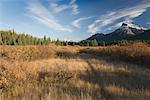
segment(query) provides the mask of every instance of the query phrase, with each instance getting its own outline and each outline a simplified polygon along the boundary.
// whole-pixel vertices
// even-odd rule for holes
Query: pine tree
[[[51,38],[49,36],[47,40],[48,42],[49,45],[51,42]]]
[[[1,33],[0,34],[0,45],[4,44],[3,43]]]
[[[43,43],[45,46],[47,43],[47,38],[44,34]]]
[[[21,36],[18,36],[17,41],[18,45],[22,45],[22,41]]]
[[[60,40],[58,39],[57,38],[56,45],[58,46],[62,45],[61,44]]]
[[[0,45],[3,45],[1,44],[6,45],[44,45],[42,44],[47,45],[50,43],[51,43],[51,41],[50,37],[48,38],[47,39],[45,35],[43,38],[38,38],[30,36],[32,35],[27,35],[24,33],[17,34],[14,30],[14,28],[11,32],[11,30],[4,31],[0,31]]]

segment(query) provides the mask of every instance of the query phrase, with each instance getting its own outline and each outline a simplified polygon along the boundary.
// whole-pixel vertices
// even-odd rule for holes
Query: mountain
[[[134,28],[129,26],[128,24],[124,23],[123,23],[121,27],[117,29],[113,32],[108,34],[98,33],[93,35],[87,39],[85,40],[92,40],[96,39],[98,41],[107,41],[105,42],[110,41],[114,41],[129,40],[150,40],[150,30],[146,30],[141,28],[141,29]]]
[[[150,40],[150,29],[145,31],[141,34],[139,34],[134,37],[136,39],[143,40],[141,39],[146,40]]]

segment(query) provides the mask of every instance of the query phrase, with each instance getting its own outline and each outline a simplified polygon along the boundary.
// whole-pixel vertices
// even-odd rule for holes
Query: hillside
[[[128,26],[127,24],[123,23],[121,27],[114,31],[114,32],[106,34],[101,33],[99,34],[100,33],[95,34],[87,39],[85,40],[92,40],[96,39],[97,41],[101,41],[110,42],[115,41],[130,40],[142,40],[149,41],[150,39],[150,30],[139,29],[133,28]]]

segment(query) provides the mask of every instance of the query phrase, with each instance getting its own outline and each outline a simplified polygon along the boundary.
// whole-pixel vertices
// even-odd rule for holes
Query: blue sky
[[[120,26],[123,22],[128,23],[131,27],[141,28],[141,26],[145,28],[150,28],[150,0],[0,0],[0,29],[14,29],[18,32],[24,32],[33,35],[33,36],[42,37],[45,35],[51,37],[52,39],[56,39],[58,38],[62,40],[68,40],[79,41],[87,38],[93,34],[98,33],[108,33],[120,27]]]

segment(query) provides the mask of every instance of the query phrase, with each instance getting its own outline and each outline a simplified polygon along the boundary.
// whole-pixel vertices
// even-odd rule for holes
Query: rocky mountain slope
[[[108,34],[99,33],[95,34],[87,39],[85,40],[92,40],[96,39],[98,41],[113,41],[128,40],[150,40],[150,30],[146,30],[141,28],[142,29],[139,29],[128,26],[128,24],[123,23],[122,26],[113,32]]]

